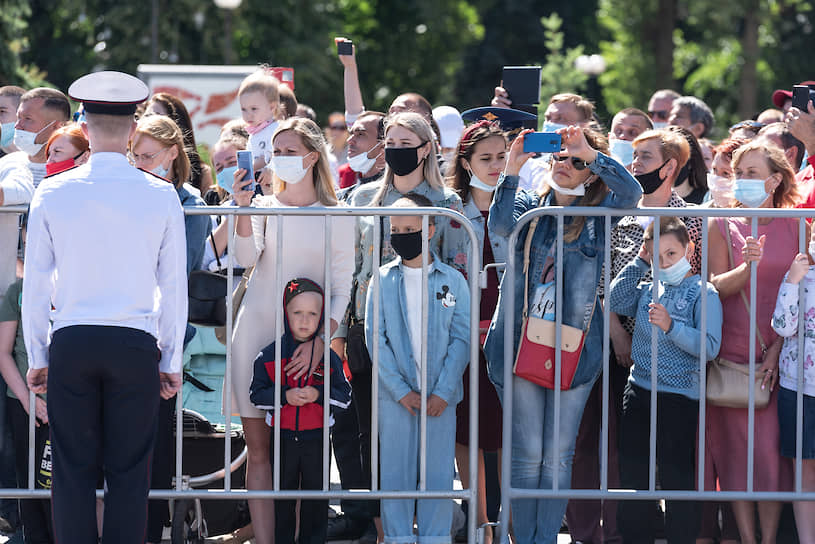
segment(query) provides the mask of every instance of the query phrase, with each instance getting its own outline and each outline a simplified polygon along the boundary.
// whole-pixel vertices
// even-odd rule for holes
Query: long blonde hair
[[[134,143],[140,133],[154,139],[166,147],[176,146],[178,154],[171,164],[170,170],[171,180],[176,188],[180,187],[189,179],[191,171],[191,165],[185,149],[183,133],[176,123],[169,117],[161,115],[151,115],[140,118],[133,139]]]
[[[334,187],[333,178],[327,153],[327,143],[318,125],[309,119],[293,117],[280,122],[277,129],[271,138],[273,143],[278,135],[286,131],[291,131],[298,135],[304,146],[311,152],[316,152],[319,158],[313,169],[313,181],[319,202],[325,206],[336,206],[338,201]],[[286,184],[283,180],[278,180],[275,189],[275,194],[285,190]]]
[[[405,128],[413,133],[425,144],[430,143],[431,151],[424,160],[423,171],[423,177],[433,189],[442,189],[445,185],[439,167],[436,154],[434,133],[428,121],[421,115],[411,112],[401,112],[388,117],[385,122],[385,137],[392,127],[399,126]],[[394,183],[394,174],[390,167],[386,165],[382,184],[379,190],[371,202],[371,206],[381,206],[388,190]]]

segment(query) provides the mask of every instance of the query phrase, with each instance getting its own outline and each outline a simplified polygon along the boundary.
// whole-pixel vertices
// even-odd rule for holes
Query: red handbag
[[[538,222],[536,217],[530,226],[525,243],[524,254],[524,279],[525,283],[524,294],[523,321],[519,348],[517,353],[513,371],[518,376],[548,389],[555,389],[555,359],[556,325],[554,321],[528,315],[528,275],[531,241]],[[560,387],[562,391],[570,389],[582,351],[587,331],[561,323],[561,366]]]

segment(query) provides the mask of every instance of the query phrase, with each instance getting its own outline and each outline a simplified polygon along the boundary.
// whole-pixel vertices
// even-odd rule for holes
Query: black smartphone
[[[502,85],[509,95],[514,107],[525,104],[538,104],[540,101],[541,71],[541,66],[503,66]]]
[[[248,150],[242,150],[237,152],[237,164],[238,168],[247,171],[241,181],[252,179],[252,183],[243,189],[246,190],[254,190],[255,188],[253,161],[252,152]]]
[[[351,56],[353,53],[353,42],[349,40],[343,41],[337,41],[337,51],[339,56]]]
[[[815,90],[812,90],[809,86],[803,85],[797,85],[793,87],[792,102],[792,106],[797,108],[804,112],[808,112],[808,102],[811,101],[815,104]]]
[[[523,135],[523,153],[553,153],[561,151],[561,138],[560,134],[547,132],[534,132]]]

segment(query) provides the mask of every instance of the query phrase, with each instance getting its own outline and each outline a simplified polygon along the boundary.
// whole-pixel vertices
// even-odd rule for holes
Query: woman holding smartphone
[[[223,407],[226,413],[240,413],[248,451],[246,483],[249,490],[267,490],[273,487],[269,426],[265,422],[266,413],[252,405],[249,398],[254,359],[263,347],[274,341],[282,308],[275,305],[286,282],[297,277],[308,277],[324,288],[326,283],[326,245],[329,245],[330,281],[328,322],[332,333],[336,330],[350,301],[351,281],[354,268],[354,219],[350,217],[333,217],[330,237],[325,238],[324,216],[241,216],[236,221],[235,257],[239,266],[254,267],[242,304],[237,314],[233,334],[232,407]],[[240,206],[285,208],[338,206],[329,165],[326,142],[318,126],[310,119],[292,118],[281,122],[272,138],[273,195],[253,197],[252,180],[241,181],[247,171],[241,167],[234,174],[234,201]],[[249,506],[257,544],[268,544],[274,541],[274,510],[272,501],[249,499]],[[298,378],[310,372],[312,363],[322,358],[324,346],[322,330],[314,340],[301,344],[283,371]],[[282,253],[278,254],[278,220],[282,223]],[[282,262],[282,276],[276,277],[278,260]]]

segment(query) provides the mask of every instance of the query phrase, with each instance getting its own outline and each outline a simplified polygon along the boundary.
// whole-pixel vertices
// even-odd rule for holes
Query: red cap
[[[792,91],[780,89],[778,89],[773,92],[772,97],[772,101],[777,108],[782,109],[785,101],[792,98]],[[811,81],[803,81],[798,85],[805,85],[815,89],[815,81]]]

